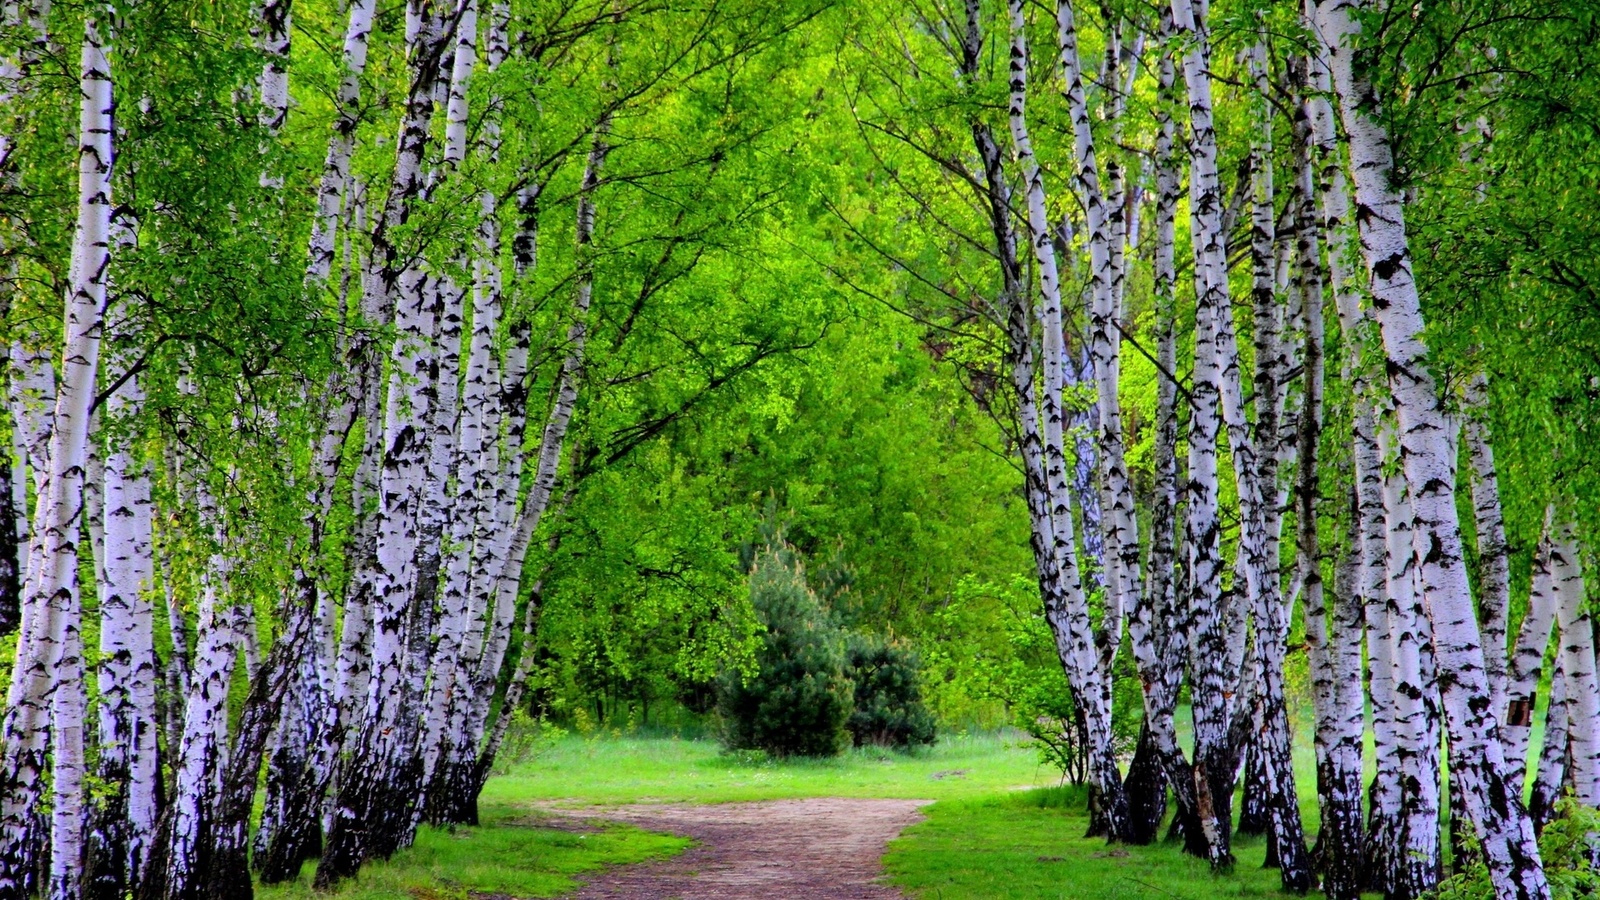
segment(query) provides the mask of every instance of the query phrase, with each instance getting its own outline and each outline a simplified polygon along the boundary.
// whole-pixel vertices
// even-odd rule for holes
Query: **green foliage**
[[[1556,804],[1557,817],[1546,826],[1539,839],[1540,854],[1554,900],[1568,900],[1600,894],[1600,814],[1600,810],[1584,807],[1569,796]],[[1464,870],[1443,882],[1432,896],[1434,900],[1484,900],[1495,896],[1487,868],[1478,849],[1476,838],[1468,828],[1465,834],[1467,854],[1470,861]]]
[[[1063,781],[1080,781],[1084,775],[1084,735],[1049,626],[1044,619],[1036,581],[1019,575],[1009,582],[999,584],[963,579],[950,602],[934,616],[935,637],[925,650],[933,704],[947,720],[961,716],[1013,725],[1031,735],[1042,763],[1058,771]],[[1127,653],[1122,653],[1115,677],[1114,739],[1120,750],[1131,750],[1141,722],[1139,688]]]
[[[725,743],[733,750],[759,749],[777,756],[834,756],[844,749],[850,739],[846,727],[852,711],[853,686],[845,667],[844,636],[830,621],[824,608],[807,583],[801,565],[789,549],[780,545],[759,551],[749,577],[751,602],[766,629],[753,674],[730,669],[719,678],[718,710],[722,717]]]
[[[854,686],[854,707],[847,724],[855,746],[874,745],[904,749],[934,744],[936,736],[935,722],[922,700],[919,663],[914,653],[906,648],[875,637],[851,635],[847,648],[847,669]]]
[[[526,762],[538,753],[548,750],[568,734],[566,729],[542,719],[535,719],[522,709],[515,709],[512,715],[504,740],[495,758],[493,775],[505,775],[516,766]]]

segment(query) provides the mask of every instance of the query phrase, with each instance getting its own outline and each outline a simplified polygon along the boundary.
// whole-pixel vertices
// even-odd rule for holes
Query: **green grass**
[[[1277,872],[1260,869],[1265,847],[1263,839],[1238,840],[1234,848],[1238,860],[1233,874],[1213,875],[1206,862],[1184,855],[1176,845],[1159,844],[1148,847],[1109,847],[1104,840],[1083,838],[1087,823],[1082,790],[1054,788],[980,798],[943,801],[927,809],[927,820],[912,827],[892,843],[884,864],[891,880],[914,897],[929,900],[1098,900],[1102,898],[1208,900],[1215,898],[1282,897]]]
[[[686,839],[619,825],[588,833],[555,828],[541,818],[505,806],[485,805],[482,827],[421,830],[415,845],[387,862],[370,864],[356,877],[331,893],[312,891],[309,864],[298,883],[257,889],[260,900],[326,900],[332,896],[344,900],[454,900],[474,894],[502,895],[517,898],[550,898],[577,888],[575,876],[607,866],[636,863],[680,853],[692,843]]]
[[[483,795],[486,803],[517,805],[537,801],[568,801],[584,804],[666,801],[712,803],[826,796],[940,799],[986,795],[1057,784],[1058,774],[1039,765],[1034,751],[1021,746],[1019,736],[982,735],[945,737],[935,747],[907,754],[858,749],[831,760],[767,760],[756,756],[727,754],[711,741],[649,738],[563,739],[489,783]]]
[[[884,863],[893,881],[923,900],[1002,900],[1006,898],[1219,898],[1279,896],[1277,872],[1260,870],[1265,845],[1259,840],[1236,841],[1237,865],[1233,874],[1219,877],[1172,845],[1109,849],[1103,840],[1085,839],[1085,802],[1079,790],[1058,787],[1059,773],[1043,766],[1017,733],[952,736],[912,755],[858,750],[831,760],[770,760],[759,756],[725,753],[712,741],[657,737],[563,737],[490,781],[482,797],[483,827],[450,831],[424,829],[415,846],[386,863],[371,866],[330,896],[339,900],[455,900],[476,893],[527,899],[557,896],[576,887],[575,876],[609,866],[635,863],[680,853],[690,842],[621,825],[586,835],[553,827],[542,809],[549,805],[600,805],[655,801],[709,803],[830,796],[930,799],[925,820],[894,842]],[[1296,773],[1308,830],[1315,830],[1315,787],[1308,740],[1296,746]],[[309,900],[309,865],[301,884],[261,890],[262,900]]]

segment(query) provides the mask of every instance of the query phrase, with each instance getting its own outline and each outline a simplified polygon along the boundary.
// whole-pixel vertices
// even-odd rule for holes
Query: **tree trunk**
[[[1561,796],[1566,779],[1569,754],[1569,733],[1571,722],[1568,701],[1564,662],[1565,654],[1559,652],[1555,658],[1550,696],[1546,715],[1542,751],[1529,805],[1529,812],[1536,829],[1542,830],[1555,816],[1555,806]]]
[[[1404,474],[1394,470],[1384,478],[1383,496],[1386,518],[1388,604],[1386,628],[1393,667],[1391,676],[1396,700],[1395,725],[1396,732],[1395,765],[1401,786],[1397,824],[1395,868],[1388,896],[1402,900],[1414,900],[1435,889],[1440,876],[1439,820],[1441,809],[1439,759],[1440,734],[1434,662],[1430,650],[1432,632],[1418,582],[1413,530],[1415,519]],[[1394,415],[1387,414],[1379,434],[1379,450],[1387,459],[1394,451]]]
[[[1066,582],[1063,590],[1050,594],[1060,602],[1046,613],[1067,671],[1074,701],[1087,726],[1091,820],[1091,833],[1102,833],[1111,840],[1122,840],[1127,832],[1128,811],[1112,743],[1109,684],[1110,672],[1102,667],[1103,654],[1097,651],[1087,604],[1078,581],[1069,496],[1071,491],[1065,454],[1064,408],[1067,362],[1058,270],[1041,173],[1033,155],[1026,119],[1027,57],[1025,9],[1019,0],[1011,0],[1010,128],[1025,183],[1028,234],[1039,273],[1044,390],[1042,394],[1042,458],[1053,540],[1045,549],[1053,555],[1051,570]],[[1068,94],[1079,98],[1073,106],[1080,164],[1079,180],[1094,203],[1102,203],[1094,178],[1092,148],[1088,157],[1088,181],[1084,181],[1083,164],[1089,126],[1080,83],[1068,68]],[[1102,248],[1095,257],[1098,269],[1097,308],[1109,301],[1110,281],[1108,236],[1104,220],[1091,220],[1091,229],[1101,229],[1090,240]],[[1064,65],[1077,66],[1076,42],[1069,6],[1061,6],[1058,19]],[[1096,355],[1097,381],[1114,373],[1114,364],[1101,352]],[[977,34],[976,8],[968,3],[969,34]],[[1120,604],[1121,584],[1114,584],[1106,605]],[[1110,575],[1120,583],[1124,572],[1112,561]],[[1107,413],[1103,388],[1100,400],[1103,433]],[[1108,560],[1119,551],[1107,542]],[[1104,469],[1106,442],[1099,442]],[[1102,361],[1113,368],[1100,370]]]
[[[1452,783],[1461,789],[1469,815],[1479,835],[1497,898],[1549,898],[1550,890],[1517,784],[1509,779],[1490,694],[1457,517],[1452,432],[1429,364],[1417,288],[1411,272],[1402,198],[1391,180],[1393,164],[1388,134],[1373,112],[1380,106],[1370,84],[1358,78],[1350,40],[1359,30],[1351,15],[1353,0],[1325,0],[1317,5],[1315,31],[1328,46],[1334,85],[1349,141],[1360,237],[1386,357],[1386,366],[1398,416],[1404,468],[1417,523],[1415,538],[1420,580],[1427,597],[1449,735]]]
[[[1568,718],[1569,772],[1567,776],[1577,802],[1591,808],[1600,807],[1600,683],[1596,676],[1596,658],[1593,620],[1589,612],[1577,540],[1570,523],[1564,522],[1557,530],[1552,556],[1560,629],[1559,652]]]
[[[1189,440],[1189,486],[1187,532],[1191,586],[1189,605],[1191,691],[1195,741],[1193,778],[1201,842],[1215,871],[1231,870],[1231,799],[1237,759],[1229,741],[1231,714],[1229,698],[1234,691],[1228,634],[1225,619],[1221,588],[1223,568],[1220,546],[1220,512],[1217,447],[1222,435],[1224,374],[1221,350],[1225,330],[1220,320],[1231,315],[1226,276],[1221,190],[1217,174],[1217,149],[1212,117],[1209,53],[1204,30],[1205,0],[1173,0],[1172,11],[1177,33],[1191,41],[1183,60],[1191,120],[1191,222],[1195,259],[1197,313]]]
[[[1326,894],[1333,900],[1356,900],[1363,886],[1362,759],[1365,703],[1360,688],[1362,665],[1361,647],[1364,595],[1336,582],[1331,633],[1321,569],[1316,500],[1318,493],[1318,436],[1321,429],[1323,385],[1324,285],[1321,240],[1324,217],[1318,207],[1313,155],[1312,112],[1304,103],[1297,105],[1294,129],[1297,181],[1296,280],[1305,337],[1303,405],[1298,438],[1299,481],[1297,495],[1299,573],[1305,605],[1305,626],[1315,688],[1319,796],[1323,799],[1322,826],[1318,841]]]
[[[448,31],[423,26],[421,9],[412,3],[407,10],[412,67],[410,88],[397,142],[395,171],[381,214],[372,234],[372,255],[365,280],[365,295],[381,309],[394,303],[397,336],[391,356],[377,522],[375,591],[371,603],[371,675],[356,738],[341,776],[330,829],[315,880],[323,888],[351,876],[370,858],[387,858],[401,845],[411,818],[415,789],[408,789],[412,730],[404,721],[408,697],[406,623],[416,600],[418,519],[427,447],[423,431],[433,406],[424,349],[432,339],[433,322],[419,272],[403,261],[390,233],[404,225],[423,190],[422,168],[433,112],[433,89]]]
[[[1095,637],[1104,691],[1110,691],[1110,665],[1120,639],[1121,614],[1136,607],[1141,588],[1140,551],[1132,487],[1125,464],[1119,395],[1121,335],[1117,323],[1123,279],[1121,263],[1126,224],[1121,206],[1120,169],[1113,161],[1109,167],[1110,196],[1102,189],[1088,104],[1085,95],[1075,19],[1071,2],[1057,2],[1057,34],[1069,117],[1073,123],[1076,187],[1084,206],[1091,271],[1088,345],[1096,383],[1096,454],[1098,459],[1107,590],[1105,605],[1105,625]],[[1026,63],[1019,9],[1013,3],[1013,119],[1017,118],[1018,89],[1026,89],[1025,74],[1020,84],[1015,66],[1019,47]],[[1119,787],[1115,794],[1106,794],[1110,836],[1121,840],[1126,832]],[[1044,227],[1043,190],[1041,181],[1038,190],[1041,209],[1034,214],[1031,198],[1029,220],[1035,246],[1048,245],[1048,226]],[[1115,93],[1117,50],[1108,46],[1106,85]],[[1051,327],[1045,322],[1045,377],[1049,384]],[[1057,327],[1061,328],[1059,281],[1052,276]],[[1102,715],[1109,716],[1110,694],[1096,700],[1107,708]],[[1048,439],[1051,410],[1044,409]],[[1043,314],[1048,318],[1052,303],[1047,299]],[[1111,118],[1120,103],[1113,97]]]
[[[199,900],[204,897],[211,862],[209,853],[223,773],[227,763],[229,730],[227,696],[241,648],[240,619],[229,605],[230,548],[222,518],[205,473],[192,477],[198,517],[212,544],[207,564],[200,574],[201,596],[194,664],[184,711],[182,740],[174,756],[171,806],[164,815],[143,893],[144,900]]]
[[[1479,612],[1482,623],[1485,662],[1494,710],[1502,710],[1508,666],[1507,649],[1508,614],[1510,599],[1509,553],[1501,508],[1497,474],[1487,418],[1489,414],[1486,377],[1481,372],[1468,383],[1465,431],[1472,470],[1472,497],[1475,517],[1478,558]]]
[[[1128,626],[1144,690],[1145,723],[1159,752],[1177,805],[1173,826],[1183,830],[1187,852],[1203,855],[1191,768],[1178,741],[1173,715],[1181,686],[1187,634],[1177,553],[1177,532],[1179,477],[1176,450],[1179,430],[1176,334],[1178,310],[1174,240],[1176,210],[1181,188],[1181,171],[1171,110],[1176,104],[1176,70],[1171,54],[1173,26],[1169,9],[1162,12],[1163,51],[1159,67],[1160,94],[1157,109],[1155,241],[1154,252],[1157,362],[1162,372],[1157,384],[1157,417],[1154,444],[1154,480],[1150,514],[1151,542],[1147,589]],[[1130,819],[1131,841],[1160,827],[1160,819],[1140,821],[1136,815]]]
[[[1520,625],[1514,650],[1510,659],[1504,689],[1505,704],[1501,732],[1505,748],[1507,776],[1514,786],[1524,782],[1525,764],[1532,729],[1537,690],[1559,603],[1557,591],[1553,539],[1556,511],[1553,505],[1547,509],[1545,532],[1535,553],[1528,607]]]
[[[88,425],[97,372],[110,252],[112,149],[112,78],[97,18],[86,21],[80,68],[80,90],[78,219],[73,242],[72,278],[65,306],[65,338],[61,383],[56,393],[48,450],[31,529],[26,604],[3,725],[4,753],[0,760],[0,896],[26,896],[41,888],[53,899],[78,896],[83,865],[82,742],[84,699],[80,629],[81,609],[76,575],[79,562],[77,516],[81,503],[88,448]],[[52,742],[55,760],[49,883],[35,884],[45,833],[41,816],[47,745]]]
[[[99,759],[98,776],[108,791],[93,812],[90,839],[90,878],[86,894],[96,900],[119,900],[128,893],[137,893],[155,835],[160,787],[157,740],[160,727],[156,706],[157,673],[154,646],[154,609],[149,597],[154,582],[151,484],[147,464],[124,445],[108,452],[104,468],[106,523],[104,578],[100,586]],[[137,374],[130,376],[109,398],[106,414],[113,421],[138,413],[144,398]]]
[[[248,827],[254,798],[260,779],[263,756],[271,730],[281,717],[281,706],[307,649],[312,632],[313,609],[303,602],[315,594],[303,572],[299,583],[290,589],[288,608],[282,611],[284,629],[252,679],[240,716],[236,738],[219,778],[216,800],[204,840],[204,882],[197,896],[210,900],[251,900],[253,893],[247,850]]]

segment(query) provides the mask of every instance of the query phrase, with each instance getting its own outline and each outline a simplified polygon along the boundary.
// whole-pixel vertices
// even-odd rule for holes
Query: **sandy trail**
[[[904,896],[896,889],[878,882],[886,843],[922,817],[918,809],[931,800],[814,798],[763,802],[697,805],[681,804],[649,804],[579,809],[546,807],[546,811],[571,819],[613,821],[693,838],[697,845],[671,859],[612,869],[594,876],[575,896],[581,900],[897,900]]]

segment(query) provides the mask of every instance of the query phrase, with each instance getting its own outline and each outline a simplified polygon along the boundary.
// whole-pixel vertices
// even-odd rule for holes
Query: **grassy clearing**
[[[1033,750],[1022,747],[1018,736],[986,734],[942,738],[935,747],[908,754],[859,749],[829,760],[772,760],[750,755],[724,753],[715,742],[658,738],[562,739],[506,774],[492,779],[484,792],[485,803],[513,805],[553,801],[598,804],[662,801],[714,803],[827,796],[932,799],[971,797],[1055,785],[1058,773],[1039,765]]]
[[[331,893],[312,891],[310,865],[296,884],[257,888],[260,900],[402,900],[463,900],[473,894],[499,895],[523,899],[557,897],[578,887],[575,876],[608,866],[636,863],[680,853],[692,843],[686,839],[619,825],[587,833],[552,827],[540,817],[503,806],[485,804],[482,827],[447,830],[424,828],[413,846],[387,862],[368,865],[359,876]]]

